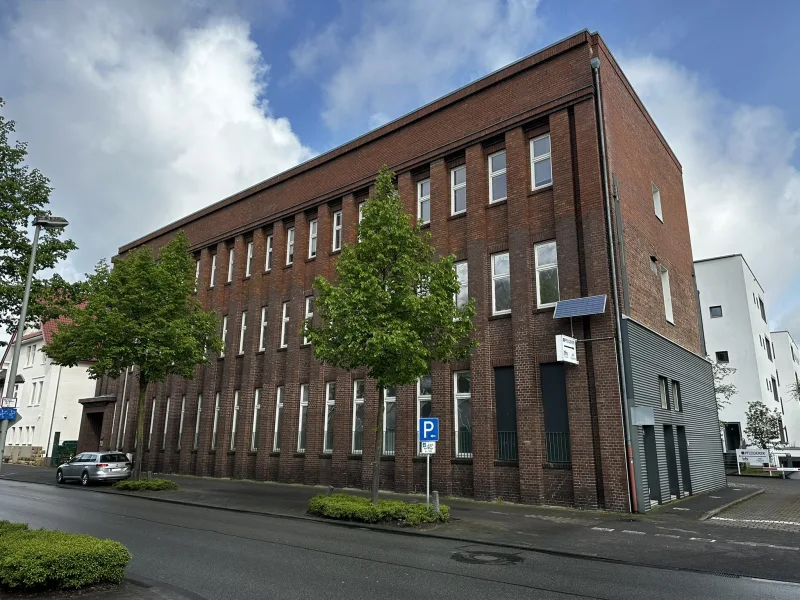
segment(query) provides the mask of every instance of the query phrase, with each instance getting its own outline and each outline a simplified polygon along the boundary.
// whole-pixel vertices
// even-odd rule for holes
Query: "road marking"
[[[722,497],[716,496],[709,496],[710,498],[715,499],[719,499]]]
[[[609,532],[613,532],[614,530],[614,528],[594,527],[592,527],[593,530]]]
[[[639,535],[645,535],[646,533],[641,531],[629,530],[623,530],[622,533],[632,534]]]
[[[740,545],[744,545],[754,547],[765,547],[782,550],[793,550],[795,551],[800,550],[800,548],[796,547],[782,546],[764,543],[752,542],[739,541],[729,540],[729,543]]]
[[[508,515],[508,513],[501,512],[495,511],[488,511],[492,514],[503,515]]]
[[[677,511],[689,511],[690,509],[685,508],[681,508],[675,507],[671,509]]]
[[[762,523],[769,524],[774,524],[796,526],[800,526],[800,522],[784,521],[773,520],[757,519],[741,519],[718,517],[712,517],[712,520],[716,520],[732,522]]]
[[[657,537],[663,537],[673,539],[680,539],[681,536],[677,535],[669,534],[653,534]]]
[[[732,488],[733,491],[741,491],[741,489],[739,488]]]
[[[692,538],[688,538],[692,541],[700,541],[712,543],[716,542],[716,540],[714,539],[703,538],[691,537]]]

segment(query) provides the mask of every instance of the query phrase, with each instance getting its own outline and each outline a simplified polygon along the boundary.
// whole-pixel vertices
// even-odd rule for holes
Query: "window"
[[[455,412],[455,456],[461,458],[472,458],[472,430],[471,407],[471,379],[469,371],[454,373]]]
[[[280,432],[283,409],[284,405],[283,401],[284,387],[279,385],[277,388],[276,405],[276,410],[273,445],[273,452],[281,452],[280,436]]]
[[[37,406],[41,404],[42,395],[43,391],[44,380],[41,380],[37,383],[39,383],[38,388],[38,392],[36,398],[35,403]]]
[[[718,305],[719,306],[713,306],[709,307],[710,315],[711,318],[719,318],[723,316],[723,314],[722,307]]]
[[[209,287],[212,288],[214,287],[216,270],[217,255],[213,253],[212,258],[212,262],[210,276],[210,283]]]
[[[287,228],[286,262],[286,266],[293,264],[294,250],[295,232],[294,227]]]
[[[514,367],[494,367],[495,408],[497,439],[497,459],[517,461],[519,456],[518,449],[517,421],[516,410],[516,400],[514,378]]]
[[[236,448],[236,436],[238,423],[239,411],[239,399],[240,393],[238,389],[234,393],[234,403],[231,430],[230,444],[229,449],[234,452]]]
[[[183,395],[181,401],[181,405],[179,422],[179,426],[177,442],[177,450],[181,450],[182,436],[184,427],[185,409],[186,397],[187,396]]]
[[[425,375],[418,381],[417,390],[417,421],[421,418],[428,418],[432,416],[432,379],[430,375]],[[417,448],[417,453],[421,452],[421,444],[418,439]],[[417,438],[419,433],[417,430]]]
[[[225,349],[227,341],[227,325],[228,317],[223,315],[222,326],[222,335],[223,347],[220,353],[220,356],[223,357],[225,356]]]
[[[758,304],[760,312],[762,319],[766,324],[767,320],[765,312],[765,306],[763,301],[761,297],[758,297]]]
[[[683,410],[682,401],[681,399],[680,388],[679,382],[672,380],[672,396],[673,410],[680,412],[684,411]]]
[[[163,433],[161,445],[161,449],[164,450],[166,447],[166,442],[168,430],[169,419],[170,399],[169,395],[166,399],[165,412],[165,416]]]
[[[728,363],[729,361],[729,355],[728,351],[717,351],[715,354],[717,362],[722,363]]]
[[[546,448],[546,458],[548,463],[565,464],[571,464],[571,457],[569,419],[566,385],[566,375],[564,363],[546,363],[540,365],[540,372]]]
[[[763,340],[762,336],[759,333],[759,341],[760,345],[762,348],[764,347]]]
[[[422,181],[418,182],[417,186],[418,198],[418,222],[421,224],[426,224],[430,222],[430,180],[427,179]]]
[[[265,267],[265,271],[268,272],[271,270],[272,257],[273,249],[273,235],[268,235],[266,238],[266,250]]]
[[[217,445],[218,423],[219,419],[220,407],[220,392],[216,392],[215,397],[215,402],[213,420],[212,432],[211,449],[215,450]]]
[[[196,259],[196,266],[195,281],[194,292],[197,292],[197,285],[199,280],[200,270],[200,261]]]
[[[259,421],[261,405],[260,406],[261,393],[261,389],[256,389],[254,395],[254,405],[253,418],[251,432],[251,451],[257,451],[258,445]]]
[[[663,377],[659,377],[659,386],[660,396],[661,408],[665,410],[669,410],[669,401],[668,394],[667,379]]]
[[[341,250],[342,244],[342,211],[338,210],[333,213],[333,222],[332,251],[335,252]]]
[[[466,211],[466,195],[467,191],[466,184],[466,166],[461,166],[451,170],[451,214],[454,215],[462,213]]]
[[[508,252],[493,254],[491,258],[492,294],[492,311],[495,315],[500,314],[511,313],[510,277],[509,256]]]
[[[779,398],[778,387],[776,381],[774,377],[772,377],[771,380],[771,390],[773,393],[774,400],[779,403]]]
[[[228,262],[227,279],[227,283],[231,283],[233,278],[234,262],[234,247],[231,246],[228,250]]]
[[[464,307],[469,301],[468,290],[468,265],[467,261],[463,261],[455,263],[455,268],[459,285],[459,290],[455,296],[455,302],[457,307],[460,308]]]
[[[395,455],[396,414],[396,388],[393,387],[385,389],[384,394],[383,436],[383,455]]]
[[[32,366],[34,362],[34,358],[36,350],[36,344],[32,345],[28,345],[26,349],[26,362],[25,366],[28,367]]]
[[[663,217],[661,200],[660,191],[658,187],[653,183],[651,183],[654,208],[655,216],[662,222],[664,221]]]
[[[335,408],[336,382],[326,382],[326,397],[324,421],[324,429],[323,452],[330,453],[333,451],[333,442],[334,422]]]
[[[198,394],[197,403],[196,419],[193,440],[193,450],[197,450],[199,441],[200,427],[202,410],[202,406],[203,398],[202,394]]]
[[[264,351],[266,347],[265,342],[266,342],[267,324],[268,307],[264,306],[261,310],[261,324],[259,336],[259,351]]]
[[[532,188],[535,189],[541,188],[552,184],[551,142],[549,133],[531,140],[530,144],[531,154],[531,160]]]
[[[47,356],[44,351],[44,348],[42,347],[39,352],[41,357],[41,364],[44,365],[47,363]]]
[[[245,341],[245,336],[247,328],[247,311],[243,311],[241,315],[241,319],[240,334],[238,352],[240,355],[244,353]]]
[[[766,380],[766,384],[768,391],[771,391],[770,381],[768,377]]]
[[[772,361],[773,360],[771,343],[769,339],[765,337],[764,340],[766,353],[770,361]]]
[[[305,325],[310,327],[313,318],[314,310],[314,296],[308,296],[305,300]],[[303,344],[306,345],[310,344],[310,341],[304,334],[303,339]]]
[[[317,219],[312,219],[314,220],[309,221],[309,244],[308,255],[309,259],[316,257],[317,251],[317,235],[318,223]]]
[[[506,162],[506,152],[504,150],[489,156],[489,203],[498,202],[507,199]]]
[[[309,384],[301,384],[300,389],[300,407],[298,431],[297,450],[298,453],[304,453],[306,448],[306,430],[309,394]]]
[[[288,345],[288,337],[289,315],[289,301],[282,303],[282,312],[281,335],[281,342],[280,347],[285,349]]]
[[[557,247],[555,241],[540,243],[535,245],[536,288],[537,286],[537,303],[539,308],[554,306],[560,298],[558,275],[557,252]]]
[[[254,246],[254,242],[250,241],[247,245],[245,277],[250,277],[252,270],[252,262]]]
[[[669,273],[667,269],[662,266],[660,272],[661,275],[662,289],[665,313],[665,317],[668,322],[674,324],[673,309],[672,305],[670,284],[669,277]]]
[[[358,218],[359,228],[358,239],[359,243],[361,241],[360,224],[362,222],[363,218],[363,212],[366,201],[363,201],[358,203]]]
[[[33,406],[35,395],[36,397],[37,382],[33,381],[32,384],[28,400],[28,406]]]
[[[154,397],[151,407],[151,417],[149,427],[148,439],[147,444],[147,449],[149,450],[151,446],[153,432],[154,422],[155,415],[157,407],[157,401]]]
[[[353,411],[352,434],[352,441],[351,450],[352,454],[362,454],[363,448],[363,436],[365,412],[364,402],[365,398],[365,380],[355,380],[353,387]]]

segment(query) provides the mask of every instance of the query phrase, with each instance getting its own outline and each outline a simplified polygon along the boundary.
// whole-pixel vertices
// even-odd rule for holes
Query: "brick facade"
[[[475,337],[480,343],[466,364],[432,364],[432,414],[439,418],[442,438],[432,462],[432,489],[478,499],[628,510],[628,490],[615,349],[613,312],[574,320],[574,337],[600,340],[579,345],[579,365],[565,368],[571,463],[548,463],[539,366],[555,361],[554,335],[571,333],[569,320],[553,320],[553,308],[537,308],[535,243],[556,240],[561,299],[611,292],[590,57],[601,55],[610,165],[625,192],[621,205],[630,267],[631,308],[638,320],[693,350],[698,346],[691,272],[691,254],[680,167],[597,35],[581,32],[356,140],[121,248],[121,254],[142,243],[160,247],[180,228],[186,232],[201,264],[197,295],[203,306],[228,318],[225,356],[199,369],[191,382],[175,378],[150,386],[144,427],[147,438],[153,398],[157,399],[152,442],[145,456],[147,469],[202,475],[358,487],[370,485],[373,441],[367,433],[375,421],[378,396],[372,381],[366,380],[364,454],[352,455],[353,382],[365,374],[342,372],[319,364],[299,333],[315,276],[333,277],[337,252],[331,251],[333,212],[342,210],[344,244],[355,244],[358,207],[382,163],[396,171],[399,194],[407,211],[416,214],[416,182],[431,178],[431,235],[437,250],[468,262],[468,294],[476,299]],[[417,389],[398,389],[395,454],[382,460],[381,487],[402,492],[424,491],[426,465],[416,454]],[[514,366],[518,460],[499,460],[494,369]],[[455,457],[454,371],[471,371],[472,458]],[[509,252],[512,313],[492,316],[491,254]],[[530,139],[550,133],[553,185],[532,191]],[[661,288],[648,266],[653,252],[671,269],[675,326],[664,324]],[[490,205],[488,155],[504,149],[507,157],[507,199]],[[450,168],[460,163],[467,166],[467,212],[450,216]],[[325,383],[337,382],[332,454],[323,453]],[[122,449],[132,452],[137,388],[134,377],[129,378],[127,424],[118,417],[110,440],[125,426]],[[653,208],[646,187],[656,178],[664,196],[663,233],[646,213]],[[309,384],[306,452],[297,453],[301,384]],[[277,386],[284,390],[279,452],[273,452]],[[255,389],[261,389],[257,451],[251,449]],[[308,221],[318,221],[317,257],[308,260]],[[290,302],[288,347],[280,348],[283,302]],[[221,394],[216,449],[211,449],[215,394]],[[259,350],[261,307],[269,307],[264,351]],[[294,263],[286,267],[287,229],[294,226]],[[123,391],[115,381],[100,380],[97,395]],[[242,310],[248,311],[243,354],[238,353]],[[231,444],[235,391],[240,395],[235,443]],[[203,398],[197,449],[193,445],[199,393]],[[247,242],[254,244],[251,276],[244,275]],[[273,239],[272,269],[265,271],[266,239]],[[229,248],[235,251],[233,280],[226,284]],[[166,441],[161,450],[167,396],[171,399]],[[181,448],[177,444],[182,396],[185,400]],[[217,255],[215,285],[209,286],[213,254]]]

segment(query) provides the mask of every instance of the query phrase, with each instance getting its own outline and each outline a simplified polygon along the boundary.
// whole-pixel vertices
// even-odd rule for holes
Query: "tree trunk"
[[[373,465],[373,472],[371,490],[371,500],[374,505],[378,500],[378,495],[380,476],[381,459],[383,446],[383,416],[384,396],[385,392],[383,388],[379,387],[379,397],[375,433],[375,453]]]
[[[144,424],[146,396],[147,380],[140,370],[139,375],[139,396],[137,404],[136,423],[136,440],[135,457],[133,477],[136,481],[141,479],[144,443]]]

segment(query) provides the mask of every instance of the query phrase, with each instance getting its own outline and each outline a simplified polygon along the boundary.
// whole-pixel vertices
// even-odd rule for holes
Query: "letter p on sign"
[[[438,418],[421,418],[419,421],[419,441],[439,441],[439,422]]]

